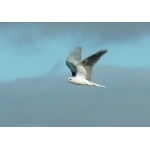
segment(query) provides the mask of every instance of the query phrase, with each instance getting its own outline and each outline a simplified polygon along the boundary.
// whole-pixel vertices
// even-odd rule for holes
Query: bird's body
[[[72,73],[72,77],[68,78],[68,82],[79,85],[86,85],[93,86],[106,87],[101,85],[91,82],[90,79],[91,81],[92,68],[98,60],[99,60],[101,56],[107,52],[107,50],[101,50],[94,54],[88,57],[82,61],[81,58],[81,47],[76,47],[76,49],[70,53],[70,54],[67,59],[66,64],[68,66]]]
[[[105,89],[105,86],[100,85],[89,81],[85,79],[78,77],[71,77],[68,79],[68,83],[69,82],[73,84],[81,85],[92,86],[104,87]]]

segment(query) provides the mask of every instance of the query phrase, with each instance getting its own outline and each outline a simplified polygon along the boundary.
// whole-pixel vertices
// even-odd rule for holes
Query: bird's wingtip
[[[75,50],[76,49],[80,49],[81,51],[82,47],[80,46],[76,46]]]
[[[107,49],[103,49],[100,51],[104,51],[102,52],[106,53],[109,51]]]

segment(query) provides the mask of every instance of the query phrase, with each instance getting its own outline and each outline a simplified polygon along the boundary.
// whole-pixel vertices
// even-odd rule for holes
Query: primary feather
[[[88,57],[78,64],[77,65],[77,76],[81,76],[81,77],[90,81],[91,80],[92,68],[100,58],[101,56],[107,52],[107,50],[101,50],[96,53]]]

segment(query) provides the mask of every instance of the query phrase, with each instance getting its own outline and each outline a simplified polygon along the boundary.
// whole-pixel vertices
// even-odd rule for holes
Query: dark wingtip
[[[100,57],[104,54],[108,52],[108,50],[106,49],[102,49],[98,52],[100,55]]]
[[[99,51],[102,51],[100,52],[106,53],[109,51],[107,49],[103,49]]]

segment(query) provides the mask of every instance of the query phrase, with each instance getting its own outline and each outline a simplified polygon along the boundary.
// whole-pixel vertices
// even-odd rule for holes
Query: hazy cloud
[[[47,22],[39,23],[24,22],[22,23],[0,23],[0,32],[4,39],[5,38],[6,38],[6,42],[2,45],[5,46],[9,44],[14,44],[22,49],[19,50],[22,50],[24,46],[25,47],[32,47],[32,50],[38,49],[38,45],[34,46],[35,42],[37,44],[40,40],[44,41],[45,40],[48,44],[48,41],[53,43],[53,40],[57,40],[59,44],[63,41],[68,40],[66,39],[71,40],[75,43],[80,43],[78,44],[91,41],[90,42],[95,44],[98,43],[107,43],[117,41],[121,41],[139,38],[146,36],[150,34],[150,23],[144,22],[146,23],[128,22],[124,22],[120,23],[114,22],[103,22],[99,23],[89,22],[82,23],[78,22],[59,22],[55,23],[55,22],[51,23]],[[40,45],[39,48],[40,50]]]
[[[104,89],[92,87],[77,86],[67,83],[67,75],[52,77],[31,78],[27,78],[14,81],[10,82],[6,82],[0,83],[0,126],[150,126],[150,122],[149,120],[150,116],[149,85],[150,81],[149,77],[150,69],[146,68],[145,69],[139,68],[123,68],[110,66],[106,66],[95,72],[94,72],[92,80],[98,83],[106,85],[108,87]]]

